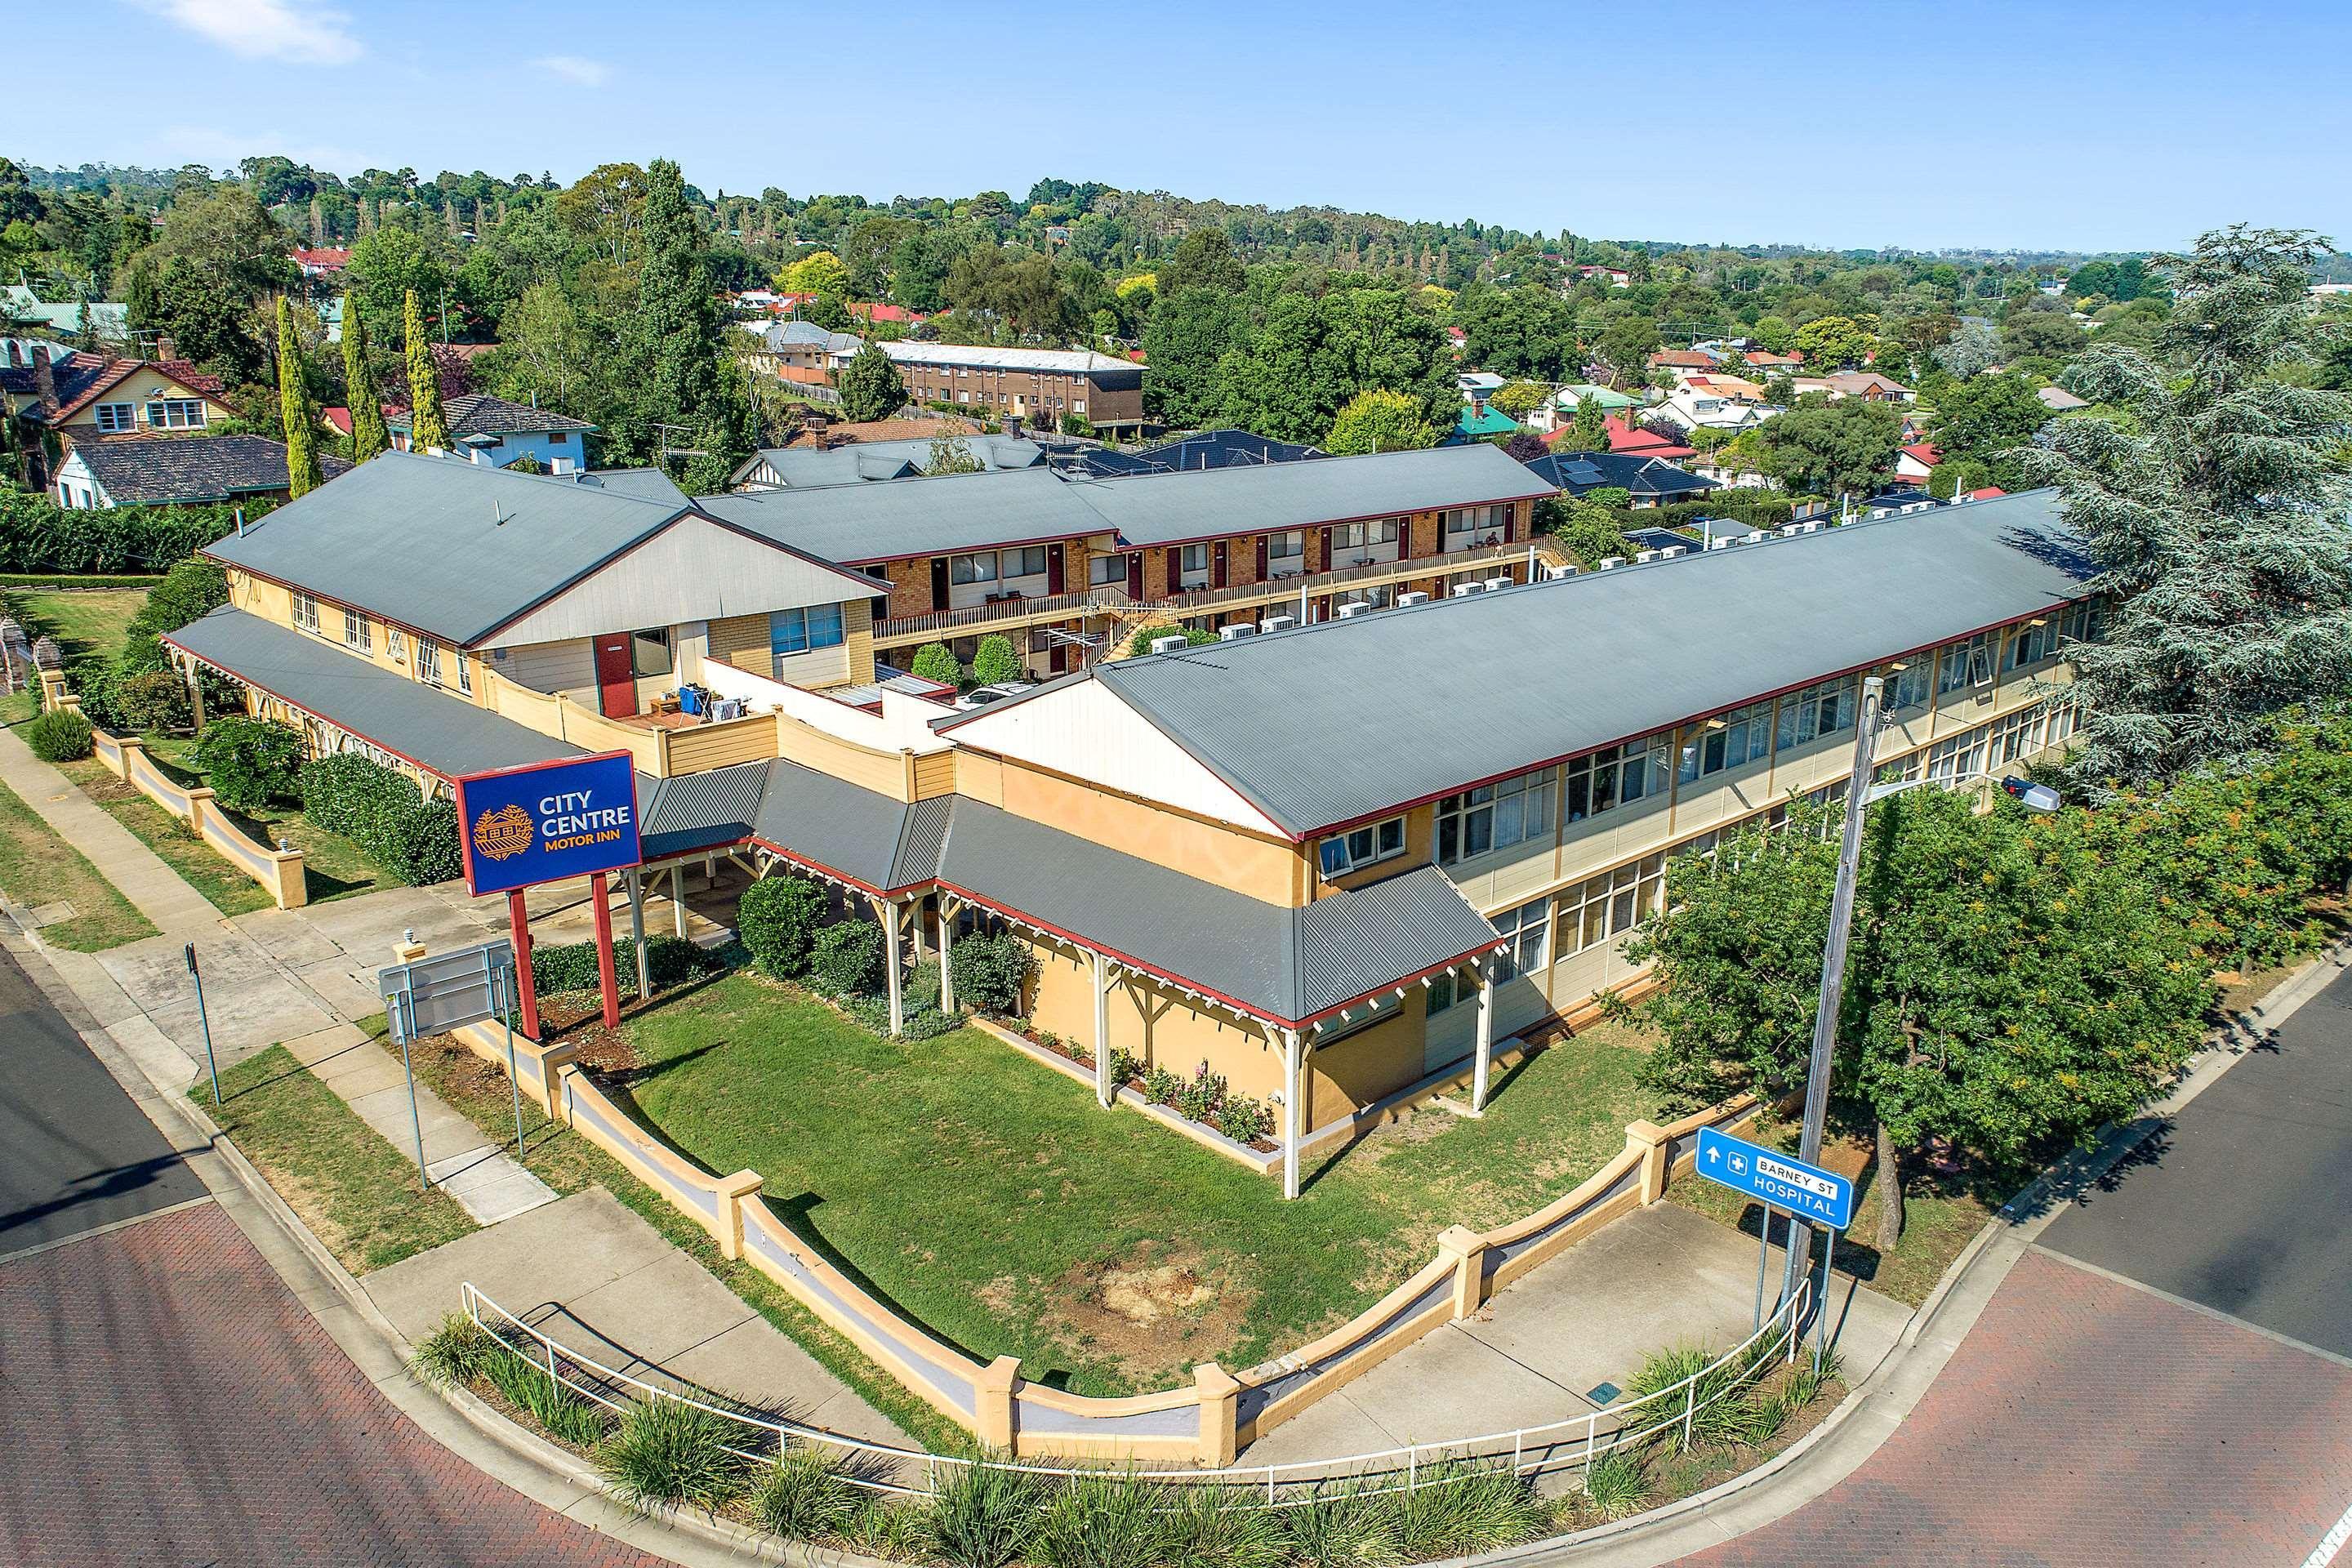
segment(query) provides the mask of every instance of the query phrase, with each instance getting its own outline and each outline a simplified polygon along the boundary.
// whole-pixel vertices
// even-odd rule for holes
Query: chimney
[[[18,340],[12,337],[6,340],[9,364],[11,368],[22,368],[24,363],[21,346]]]
[[[44,411],[54,413],[59,405],[48,345],[36,342],[32,350],[32,364],[37,398],[39,405]]]
[[[160,335],[156,341],[156,356],[159,361],[173,361],[178,358],[175,341],[170,335]]]

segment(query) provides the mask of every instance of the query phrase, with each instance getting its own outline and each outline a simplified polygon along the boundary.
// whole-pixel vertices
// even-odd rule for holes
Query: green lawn
[[[187,1092],[209,1112],[309,1227],[352,1274],[363,1274],[457,1238],[478,1227],[453,1198],[438,1189],[420,1195],[415,1166],[279,1045],[221,1073],[223,1105],[212,1107],[210,1079],[202,1079]]]
[[[97,952],[157,934],[156,930],[85,857],[59,837],[34,810],[9,789],[0,785],[0,886],[14,901],[29,909],[60,900],[70,903],[76,912],[71,919],[40,928],[43,941],[76,952]]]
[[[9,590],[4,596],[10,614],[25,625],[30,637],[49,636],[58,640],[67,667],[87,658],[112,658],[127,643],[128,625],[144,604],[146,591],[142,588],[68,591]]]
[[[1100,1111],[1087,1090],[976,1030],[915,1044],[880,1040],[800,994],[740,973],[642,1015],[625,1026],[646,1066],[626,1076],[625,1094],[671,1142],[712,1171],[759,1170],[778,1212],[899,1310],[982,1359],[1017,1352],[1028,1375],[1096,1394],[1165,1387],[1198,1360],[1244,1367],[1294,1347],[1366,1307],[1433,1256],[1434,1237],[1451,1223],[1481,1227],[1521,1215],[1568,1189],[1623,1147],[1623,1124],[1653,1109],[1632,1081],[1639,1056],[1621,1033],[1599,1030],[1539,1054],[1501,1079],[1487,1118],[1475,1122],[1428,1108],[1312,1168],[1303,1200],[1284,1204],[1278,1184],[1124,1110]]]

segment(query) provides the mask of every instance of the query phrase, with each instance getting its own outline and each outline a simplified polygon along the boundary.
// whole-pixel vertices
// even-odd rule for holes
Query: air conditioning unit
[[[1580,574],[1580,569],[1574,565],[1547,565],[1548,580],[1556,582],[1572,578]]]
[[[1648,563],[1659,559],[1660,552],[1654,549],[1638,551],[1634,559],[1637,563]]]
[[[1400,594],[1395,601],[1398,607],[1405,607],[1428,602],[1430,595],[1425,592],[1415,591]]]
[[[1801,525],[1793,522],[1783,526],[1778,531],[1782,537],[1793,537],[1801,531]]]
[[[1298,624],[1297,616],[1286,615],[1279,615],[1265,617],[1257,624],[1260,633],[1271,633],[1287,629]]]
[[[1801,529],[1801,532],[1808,534],[1820,531],[1822,524],[1818,520],[1802,522]]]
[[[1458,599],[1481,594],[1485,591],[1483,584],[1475,582],[1467,582],[1452,584],[1449,591],[1451,597]]]
[[[1189,638],[1181,634],[1154,637],[1149,645],[1152,654],[1162,654],[1181,649],[1189,646]]]
[[[1244,622],[1227,626],[1219,629],[1217,636],[1220,642],[1230,642],[1244,637],[1257,635],[1258,628],[1255,624]]]
[[[1682,546],[1665,547],[1657,553],[1662,560],[1673,560],[1687,553],[1687,547]]]
[[[1616,569],[1626,563],[1624,557],[1612,556],[1602,558],[1598,563],[1597,569],[1601,571],[1609,571]]]
[[[1763,531],[1754,531],[1741,537],[1740,542],[1750,544],[1761,543],[1770,537]]]
[[[1507,576],[1497,576],[1485,580],[1484,586],[1486,592],[1496,592],[1516,585],[1513,579]]]
[[[1727,536],[1710,537],[1706,545],[1707,551],[1715,551],[1731,548],[1737,542],[1733,537]]]
[[[1354,617],[1372,612],[1377,607],[1369,601],[1359,600],[1346,603],[1339,605],[1337,610],[1337,617],[1342,619]]]

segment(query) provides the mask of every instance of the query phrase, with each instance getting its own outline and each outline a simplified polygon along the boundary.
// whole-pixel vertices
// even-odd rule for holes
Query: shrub
[[[1549,1523],[1549,1510],[1527,1482],[1504,1467],[1489,1465],[1448,1465],[1438,1477],[1423,1479],[1420,1486],[1388,1498],[1396,1542],[1410,1561],[1467,1555],[1516,1544],[1539,1534]]]
[[[410,778],[353,752],[315,759],[300,767],[296,779],[305,817],[311,825],[351,839],[373,862],[397,879],[418,886],[446,880],[461,874],[462,861],[454,802],[444,799],[425,801]]]
[[[929,1551],[954,1568],[1003,1568],[1021,1558],[1034,1537],[1043,1500],[1043,1484],[1033,1476],[988,1463],[956,1468],[943,1479],[932,1499],[927,1520]]]
[[[928,1040],[954,1031],[959,1022],[939,1010],[935,1004],[919,1006],[902,997],[900,1037],[909,1041]],[[887,998],[879,995],[865,995],[849,998],[845,1006],[851,1016],[877,1036],[887,1037],[889,1022]]]
[[[1126,1568],[1167,1561],[1166,1543],[1171,1533],[1168,1487],[1135,1475],[1081,1474],[1056,1490],[1040,1513],[1034,1538],[1025,1555],[1040,1568]]]
[[[909,668],[909,672],[918,678],[950,686],[960,685],[964,675],[961,667],[951,652],[942,644],[933,643],[918,649]]]
[[[1180,1113],[1195,1121],[1207,1122],[1224,1102],[1227,1081],[1223,1077],[1211,1071],[1205,1058],[1196,1068],[1193,1076],[1178,1089],[1173,1103]]]
[[[977,647],[971,668],[972,679],[982,686],[1024,679],[1027,674],[1026,665],[1015,651],[1010,639],[1000,634],[993,634],[982,638]]]
[[[1059,425],[1061,433],[1068,437],[1091,438],[1095,434],[1094,426],[1085,416],[1066,412],[1060,417]]]
[[[419,1345],[410,1363],[411,1370],[430,1386],[442,1389],[467,1384],[478,1375],[482,1375],[492,1360],[508,1353],[500,1343],[471,1318],[463,1313],[450,1311]]]
[[[809,976],[818,989],[828,994],[842,997],[871,994],[883,979],[883,943],[880,927],[861,920],[846,920],[824,928],[813,942],[809,965]]]
[[[78,760],[92,754],[94,728],[89,720],[69,709],[58,709],[40,714],[24,726],[24,738],[28,748],[42,761],[53,763]]]
[[[1114,1083],[1122,1084],[1132,1082],[1145,1076],[1146,1069],[1143,1060],[1114,1046],[1111,1052],[1110,1072]]]
[[[763,1530],[790,1541],[808,1542],[840,1533],[860,1511],[859,1489],[831,1468],[824,1455],[809,1447],[788,1449],[776,1463],[761,1475],[751,1496],[752,1515]]]
[[[526,1414],[551,1436],[579,1447],[591,1447],[604,1436],[610,1422],[604,1410],[573,1394],[539,1367],[503,1346],[484,1365],[482,1374],[513,1407]]]
[[[698,1407],[664,1397],[632,1405],[613,1435],[599,1445],[593,1457],[600,1472],[626,1503],[640,1510],[673,1509],[685,1504],[715,1510],[742,1490],[748,1479],[749,1463],[726,1447],[737,1436],[732,1422]]]
[[[1608,1519],[1622,1518],[1640,1510],[1649,1497],[1649,1485],[1638,1453],[1619,1447],[1593,1460],[1584,1479],[1584,1489],[1588,1503]]]
[[[853,1551],[891,1562],[915,1562],[923,1555],[929,1537],[929,1510],[870,1497],[839,1531],[840,1541]]]
[[[811,944],[823,921],[826,900],[824,891],[816,883],[798,877],[772,876],[756,881],[744,890],[739,904],[737,925],[742,942],[767,973],[781,978],[797,976],[806,970]]]
[[[132,638],[150,637],[181,629],[229,601],[224,569],[209,561],[193,558],[178,562],[151,588],[128,629]]]
[[[1190,646],[1200,646],[1213,643],[1216,639],[1213,634],[1202,629],[1166,625],[1152,625],[1139,628],[1130,637],[1128,648],[1129,654],[1138,656],[1150,654],[1152,642],[1169,637],[1182,636]]]
[[[1247,1144],[1272,1132],[1275,1119],[1269,1105],[1247,1096],[1234,1095],[1229,1097],[1215,1113],[1213,1124],[1217,1131],[1234,1142]]]
[[[1392,1524],[1383,1500],[1352,1485],[1280,1511],[1290,1561],[1305,1568],[1358,1568],[1402,1561]]]
[[[1145,1078],[1144,1091],[1148,1099],[1156,1103],[1173,1106],[1183,1087],[1183,1080],[1175,1074],[1163,1067],[1150,1068]]]
[[[1017,1017],[1023,1011],[1027,984],[1034,971],[1034,957],[1026,943],[1010,932],[969,935],[957,940],[950,950],[958,998],[991,1014]]]
[[[211,723],[192,750],[191,759],[222,804],[233,810],[250,812],[267,808],[274,800],[294,797],[306,743],[300,731],[289,724],[234,715]]]
[[[163,670],[128,671],[119,668],[101,678],[108,720],[122,732],[142,732],[182,730],[194,721],[185,687],[177,678]]]
[[[1188,1568],[1276,1568],[1286,1561],[1284,1529],[1278,1514],[1247,1495],[1214,1484],[1177,1487],[1175,1501],[1163,1511],[1166,1529],[1164,1561]]]
[[[533,988],[541,994],[598,989],[601,984],[596,944],[593,941],[575,943],[534,944],[531,955]],[[657,989],[667,988],[725,968],[725,958],[686,939],[665,935],[646,939],[647,977]],[[619,990],[623,995],[635,995],[636,983],[635,942],[629,937],[616,937],[613,943]]]

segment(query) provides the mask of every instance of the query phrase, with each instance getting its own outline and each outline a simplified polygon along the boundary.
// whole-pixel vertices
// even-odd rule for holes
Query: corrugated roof
[[[894,887],[893,869],[905,825],[906,805],[890,796],[870,791],[787,760],[780,759],[767,763],[763,791],[752,830],[758,838],[794,858],[825,868],[866,887],[883,891]]]
[[[919,341],[893,341],[876,343],[888,358],[899,363],[930,363],[1054,374],[1090,374],[1098,376],[1104,372],[1140,373],[1134,363],[1088,351],[1068,351],[974,345],[956,345]]]
[[[912,479],[887,484],[849,484],[702,498],[698,508],[746,530],[845,565],[999,545],[1083,537],[1109,528],[1079,490],[1044,468]]]
[[[755,762],[649,782],[640,779],[641,854],[647,860],[715,845],[739,842],[751,832],[764,789],[768,765]]]
[[[890,873],[890,887],[908,886],[937,877],[957,797],[950,795],[930,797],[912,803],[907,807],[900,839]]]
[[[388,452],[213,544],[204,553],[460,645],[468,645],[625,549],[659,531],[688,507],[565,477],[527,475],[451,458]]]
[[[1492,945],[1496,940],[1496,929],[1470,905],[1450,879],[1434,867],[1424,867],[1368,886],[1321,899],[1297,910],[1299,1016],[1307,1016],[1351,1001]]]
[[[762,449],[760,456],[785,488],[797,489],[908,478],[922,474],[932,457],[933,442],[928,438],[853,443],[829,448],[789,447]],[[1014,437],[952,436],[982,467],[973,472],[1034,468],[1045,461],[1044,450],[1037,443]]]
[[[2054,492],[2042,491],[1634,567],[1100,666],[1097,678],[1285,828],[1300,835],[1561,758],[2004,622],[2082,595],[2094,565],[2060,521]]]
[[[310,636],[224,605],[164,639],[205,662],[445,778],[583,753],[583,750],[486,710],[467,700],[361,659]]]

